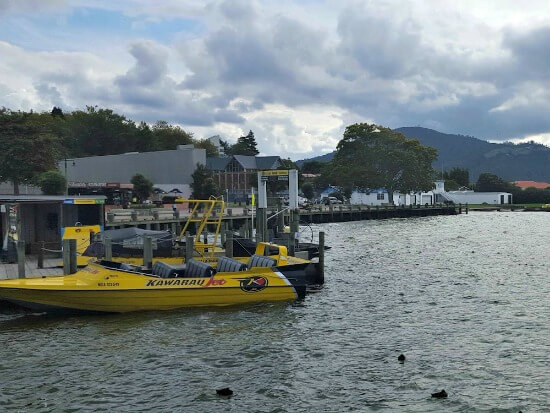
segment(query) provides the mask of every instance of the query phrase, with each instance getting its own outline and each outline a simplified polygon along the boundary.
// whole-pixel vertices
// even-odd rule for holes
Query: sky
[[[302,0],[211,1],[179,0],[0,0],[0,106],[15,110],[49,111],[55,105],[66,111],[81,110],[90,105],[112,109],[138,122],[163,120],[179,125],[199,139],[218,134],[231,143],[252,129],[262,155],[278,155],[298,160],[333,151],[347,126],[357,122],[374,123],[388,127],[421,126],[447,133],[468,135],[496,142],[533,140],[550,146],[550,6],[546,0],[522,2],[515,0],[376,0],[372,1]]]

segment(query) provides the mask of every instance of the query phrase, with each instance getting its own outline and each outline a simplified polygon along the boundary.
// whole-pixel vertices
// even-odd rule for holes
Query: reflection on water
[[[330,224],[319,227],[327,231],[327,243],[334,248],[327,253],[326,286],[322,291],[294,304],[269,304],[208,310],[188,310],[93,316],[51,317],[4,308],[0,312],[0,410],[15,411],[257,411],[261,412],[330,411],[542,411],[550,409],[550,372],[547,355],[550,284],[547,244],[550,213],[472,213],[461,216]],[[215,389],[229,386],[236,392],[230,399],[216,397]],[[430,394],[443,388],[450,394],[447,400],[430,399]],[[408,357],[403,365],[396,361],[400,352]]]

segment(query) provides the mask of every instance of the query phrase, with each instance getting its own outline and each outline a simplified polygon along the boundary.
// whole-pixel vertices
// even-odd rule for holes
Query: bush
[[[55,170],[51,170],[41,174],[38,179],[38,184],[40,188],[45,195],[64,195],[66,188],[66,179],[59,171]]]

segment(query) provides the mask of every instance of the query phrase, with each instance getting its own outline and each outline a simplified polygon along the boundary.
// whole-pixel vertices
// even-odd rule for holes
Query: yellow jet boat
[[[186,307],[201,307],[222,306],[271,301],[292,301],[305,296],[307,285],[302,264],[277,266],[277,260],[270,257],[253,255],[247,264],[227,257],[220,257],[214,265],[192,259],[184,265],[170,265],[158,260],[150,270],[124,263],[103,260],[91,262],[88,266],[71,275],[37,278],[0,280],[0,299],[37,311],[53,313],[76,312],[123,312],[153,310],[169,310]]]

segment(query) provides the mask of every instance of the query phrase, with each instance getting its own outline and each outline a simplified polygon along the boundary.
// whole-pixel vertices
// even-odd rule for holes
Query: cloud
[[[232,0],[203,2],[167,0],[159,4],[145,0],[97,1],[92,4],[77,0],[40,2],[50,10],[103,10],[93,15],[112,19],[110,29],[124,15],[126,27],[139,27],[139,34],[117,32],[116,42],[99,32],[92,45],[81,41],[82,50],[75,51],[74,44],[59,37],[43,51],[35,41],[32,47],[18,44],[13,34],[7,33],[0,45],[0,70],[3,74],[0,92],[4,104],[15,109],[47,109],[60,104],[71,110],[91,103],[112,108],[133,119],[152,122],[161,119],[180,124],[198,136],[219,133],[231,142],[252,128],[264,154],[280,152],[296,158],[333,150],[347,123],[369,121],[392,127],[415,125],[434,127],[442,131],[499,140],[550,134],[549,117],[550,23],[544,18],[545,2],[532,1],[529,9],[519,10],[514,2],[502,1],[498,7],[467,0],[454,6],[434,0],[415,2],[396,0],[338,2],[331,0],[304,3]],[[0,5],[0,25],[2,13],[30,13],[28,1],[8,1]],[[36,26],[33,39],[39,39],[43,28]]]

